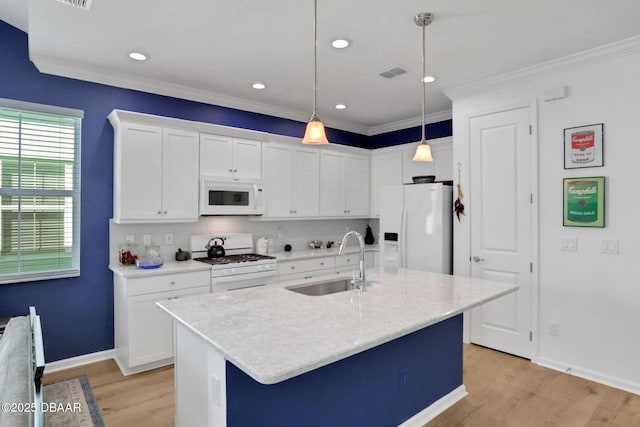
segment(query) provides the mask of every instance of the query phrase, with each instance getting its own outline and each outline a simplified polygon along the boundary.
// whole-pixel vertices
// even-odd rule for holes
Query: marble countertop
[[[309,248],[300,250],[295,250],[288,252],[280,252],[268,253],[268,255],[276,257],[277,261],[281,262],[308,259],[331,256],[339,256],[339,244],[337,244],[329,249],[325,248],[313,249]],[[345,253],[350,254],[359,253],[359,247],[354,245],[345,247]],[[365,245],[365,252],[379,252],[379,246],[374,244],[375,245]]]
[[[158,302],[158,306],[210,344],[228,360],[260,383],[273,384],[313,370],[429,326],[518,289],[515,285],[470,278],[392,268],[367,269],[367,280],[372,282],[365,292],[349,291],[320,296],[306,296],[283,288],[302,282],[293,280],[266,287],[245,289]],[[330,275],[323,278],[335,280],[339,276]],[[314,282],[324,280],[319,276]]]
[[[111,270],[116,274],[122,277],[140,277],[184,272],[193,271],[206,271],[212,269],[209,264],[197,261],[188,260],[186,261],[173,261],[164,263],[161,267],[152,269],[139,269],[134,265],[120,266],[122,265],[110,265],[109,268]]]

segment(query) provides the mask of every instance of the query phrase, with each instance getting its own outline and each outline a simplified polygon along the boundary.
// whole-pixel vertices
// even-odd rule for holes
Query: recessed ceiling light
[[[129,57],[134,60],[139,61],[144,61],[147,59],[147,55],[144,54],[139,52],[131,52],[130,54],[129,52]]]
[[[261,90],[266,88],[266,85],[263,83],[257,82],[251,85],[255,89]]]
[[[340,110],[342,109],[346,109],[347,107],[346,105],[342,104],[338,104],[334,106],[336,107],[335,108]]]
[[[437,77],[428,75],[423,78],[423,82],[428,83],[430,83],[436,81],[436,78]]]
[[[332,42],[331,44],[334,48],[339,49],[343,49],[349,46],[349,41],[345,39],[337,39],[333,41]]]

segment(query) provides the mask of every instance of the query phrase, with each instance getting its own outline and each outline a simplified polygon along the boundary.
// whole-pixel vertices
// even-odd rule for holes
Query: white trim
[[[0,98],[0,106],[6,108],[21,110],[25,110],[33,112],[66,116],[83,119],[84,117],[84,111],[76,109],[55,106],[8,99],[4,98]]]
[[[455,389],[415,415],[402,423],[399,427],[421,427],[451,407],[466,396],[468,395],[465,385],[461,385]]]
[[[640,49],[640,36],[635,36],[627,39],[559,58],[521,69],[443,91],[452,100],[493,88],[524,83],[536,79],[557,74],[597,63],[611,60],[615,58],[637,53]]]
[[[370,136],[401,130],[414,127],[421,126],[422,122],[422,118],[419,116],[417,117],[411,118],[376,126],[369,127],[367,135]],[[435,123],[452,119],[452,110],[446,110],[426,115],[425,120],[426,124]]]
[[[111,349],[112,350],[107,350],[83,355],[70,358],[64,359],[46,364],[45,370],[45,374],[77,367],[92,363],[113,359],[115,356],[115,350]]]
[[[565,373],[588,380],[592,381],[621,390],[640,395],[640,384],[622,379],[600,374],[596,372],[578,367],[572,367],[558,361],[543,357],[539,357],[537,364],[544,367]]]

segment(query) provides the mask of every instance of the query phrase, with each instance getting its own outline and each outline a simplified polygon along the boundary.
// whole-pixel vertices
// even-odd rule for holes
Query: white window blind
[[[80,165],[80,135],[81,117],[51,113],[56,107],[43,106],[39,109],[36,105],[33,111],[15,107],[16,103],[0,101],[0,283],[9,283],[79,275]]]

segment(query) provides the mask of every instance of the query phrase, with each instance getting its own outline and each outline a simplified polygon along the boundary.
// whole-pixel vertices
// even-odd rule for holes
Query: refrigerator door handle
[[[400,267],[405,269],[406,265],[407,238],[406,234],[407,230],[407,208],[403,206],[402,210],[401,225],[401,229],[399,246],[400,254]]]

